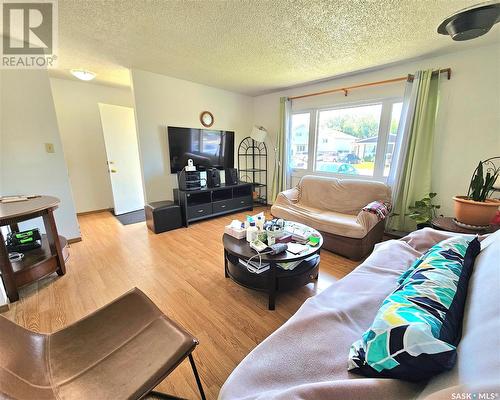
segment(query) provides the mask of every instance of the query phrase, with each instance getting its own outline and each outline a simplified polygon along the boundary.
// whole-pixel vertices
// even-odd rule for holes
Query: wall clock
[[[208,111],[202,111],[200,115],[200,120],[201,124],[205,127],[210,127],[212,126],[214,122],[214,118],[212,113]]]

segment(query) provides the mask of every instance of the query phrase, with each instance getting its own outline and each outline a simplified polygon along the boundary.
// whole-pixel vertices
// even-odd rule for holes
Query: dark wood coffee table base
[[[240,264],[237,257],[230,254],[226,251],[224,252],[225,266],[225,277],[231,279],[242,286],[251,289],[267,292],[269,297],[268,304],[268,310],[275,310],[276,293],[283,292],[299,288],[317,280],[318,279],[320,258],[318,248],[317,256],[313,259],[309,261],[304,261],[292,270],[285,270],[277,266],[277,262],[270,262],[270,269],[259,274],[250,273],[244,266]]]
[[[256,251],[252,249],[245,239],[237,239],[227,234],[223,235],[222,239],[224,247],[224,261],[225,277],[230,278],[240,285],[248,288],[267,292],[269,297],[269,310],[275,310],[276,293],[280,292],[295,289],[317,280],[319,271],[320,251],[323,244],[323,237],[318,231],[295,222],[288,222],[290,229],[305,228],[319,239],[317,247],[309,246],[301,253],[297,255],[287,251],[274,255],[261,253],[261,259],[263,263],[269,263],[269,269],[261,273],[257,274],[249,271],[246,266],[239,263],[239,259],[246,261],[250,259],[259,262]],[[277,265],[281,263],[299,262],[301,263],[292,270],[285,270]]]

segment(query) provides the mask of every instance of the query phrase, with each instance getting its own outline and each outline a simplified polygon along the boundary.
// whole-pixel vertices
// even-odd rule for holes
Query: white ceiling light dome
[[[72,75],[81,80],[85,81],[89,81],[95,78],[96,74],[93,72],[87,70],[79,69],[73,69],[70,71]]]

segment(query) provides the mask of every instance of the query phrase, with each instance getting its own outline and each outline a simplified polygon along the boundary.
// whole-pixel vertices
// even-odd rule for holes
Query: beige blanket
[[[396,280],[403,271],[428,248],[452,234],[426,229],[414,233],[401,240],[392,240],[378,244],[373,254],[361,265],[348,275],[318,295],[307,300],[294,316],[250,353],[231,374],[222,388],[219,396],[221,400],[256,399],[361,399],[398,399],[413,398],[422,390],[424,385],[389,379],[369,379],[347,372],[347,364],[349,348],[371,324],[376,313],[385,297],[396,288]]]

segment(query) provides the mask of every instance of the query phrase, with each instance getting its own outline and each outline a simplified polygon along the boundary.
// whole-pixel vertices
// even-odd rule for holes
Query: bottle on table
[[[246,231],[246,238],[247,242],[251,242],[257,240],[258,236],[258,229],[256,226],[255,222],[252,221]]]

